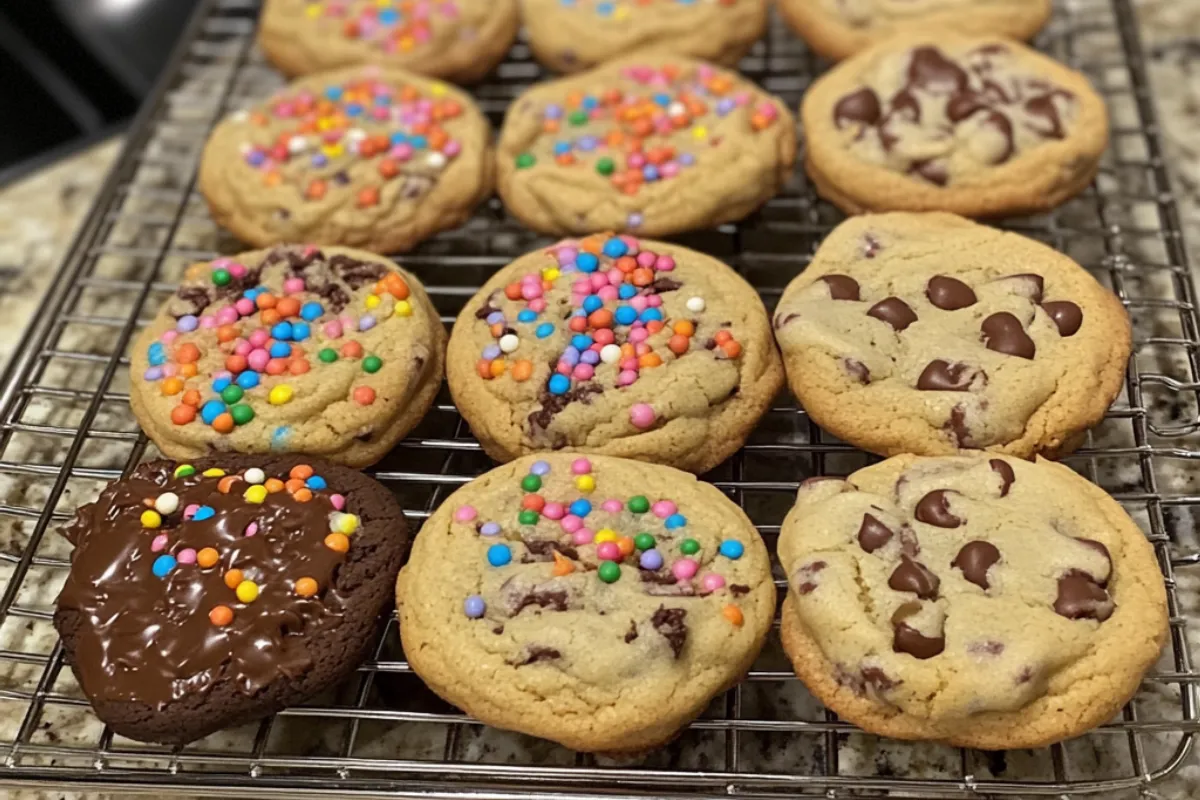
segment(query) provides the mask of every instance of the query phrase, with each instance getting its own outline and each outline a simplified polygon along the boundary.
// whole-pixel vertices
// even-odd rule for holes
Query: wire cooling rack
[[[1157,551],[1170,603],[1171,643],[1137,696],[1116,719],[1084,737],[1044,750],[991,753],[887,740],[864,734],[821,708],[792,675],[774,636],[745,683],[723,695],[673,744],[640,760],[619,763],[572,753],[552,744],[484,727],[433,697],[405,663],[394,618],[381,618],[374,655],[348,684],[308,705],[176,750],[122,740],[97,721],[68,671],[49,619],[68,564],[69,548],[54,530],[103,485],[154,453],[128,413],[129,341],[171,290],[187,263],[240,249],[214,227],[195,189],[195,167],[205,136],[221,115],[265,95],[281,82],[253,47],[256,0],[210,0],[202,4],[153,99],[147,104],[0,388],[0,785],[160,793],[299,796],[383,793],[396,797],[487,797],[1070,796],[1145,788],[1188,760],[1200,722],[1185,611],[1197,612],[1197,524],[1200,447],[1200,330],[1174,201],[1169,192],[1139,39],[1128,0],[1063,0],[1038,46],[1087,73],[1112,108],[1113,144],[1093,188],[1057,212],[1006,224],[1072,255],[1119,295],[1134,319],[1135,349],[1121,398],[1069,464],[1112,493],[1141,524]],[[771,410],[744,450],[708,477],[749,512],[771,547],[799,481],[813,474],[847,474],[870,458],[821,433],[788,398]],[[840,216],[816,197],[800,170],[784,192],[750,220],[685,237],[684,243],[723,258],[755,283],[770,306]],[[543,242],[522,229],[492,200],[469,223],[401,259],[422,278],[447,322],[490,272]],[[373,471],[398,494],[416,525],[456,486],[490,466],[445,395],[419,429]],[[794,106],[822,65],[778,24],[743,63],[742,70]],[[507,61],[475,93],[495,125],[512,98],[542,73],[519,43]]]

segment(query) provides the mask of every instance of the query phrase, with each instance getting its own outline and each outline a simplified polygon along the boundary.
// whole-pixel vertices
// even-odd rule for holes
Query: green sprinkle
[[[243,425],[248,423],[254,419],[255,414],[252,408],[248,405],[239,403],[230,407],[230,412],[236,425]]]
[[[614,161],[608,157],[602,157],[595,163],[596,171],[600,174],[606,176],[613,174],[615,167]]]
[[[533,525],[537,523],[539,518],[538,512],[527,509],[521,511],[518,516],[519,523],[523,525]]]
[[[181,464],[173,472],[174,477],[187,477],[195,474],[196,470],[194,466],[187,464]]]
[[[373,354],[365,358],[362,363],[362,369],[368,373],[373,373],[378,372],[381,368],[383,363],[381,359]]]
[[[584,125],[588,122],[589,116],[587,112],[583,110],[577,110],[569,113],[568,120],[571,125],[578,126]]]
[[[621,578],[621,568],[616,562],[610,561],[603,561],[598,568],[598,574],[601,580],[607,583],[614,583]]]
[[[321,361],[325,363],[334,363],[338,358],[336,351],[331,348],[325,348],[319,351],[318,356]]]
[[[522,489],[527,492],[536,492],[541,488],[542,484],[541,478],[539,476],[532,474],[528,474],[522,479],[521,484]]]
[[[536,158],[530,153],[525,152],[518,155],[515,161],[515,164],[518,169],[525,169],[533,166],[536,162]]]
[[[638,495],[630,498],[628,502],[628,507],[631,512],[640,514],[646,513],[650,508],[650,504],[648,500],[645,496]]]
[[[230,283],[232,279],[232,275],[228,270],[222,269],[217,269],[212,274],[212,280],[215,285],[224,286]]]
[[[242,397],[244,393],[242,388],[235,384],[231,384],[223,389],[220,394],[223,400],[228,404],[233,404],[238,402]]]
[[[699,552],[700,548],[700,544],[694,539],[689,538],[684,540],[680,544],[680,550],[685,555],[693,555]]]
[[[635,547],[639,550],[645,551],[654,548],[656,541],[652,534],[645,532],[640,532],[634,538]]]

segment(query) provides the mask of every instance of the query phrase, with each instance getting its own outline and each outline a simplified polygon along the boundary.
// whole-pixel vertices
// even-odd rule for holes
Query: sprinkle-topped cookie
[[[706,60],[732,67],[761,36],[766,26],[768,11],[766,0],[520,0],[531,47],[539,61],[557,72],[565,73],[576,72],[631,53],[649,51]]]
[[[398,71],[356,68],[314,75],[291,85],[256,108],[232,114],[215,129],[204,151],[198,182],[217,222],[254,246],[313,240],[390,252],[408,249],[436,232],[458,225],[492,189],[492,162],[488,125],[468,95],[446,84]]]
[[[662,235],[743,218],[774,194],[790,174],[795,152],[794,122],[782,103],[735,74],[707,64],[681,59],[646,58],[617,61],[576,77],[540,84],[515,101],[506,118],[499,142],[499,190],[510,212],[540,232],[563,234],[616,230],[641,235]]]
[[[546,454],[522,459],[485,475],[453,494],[426,524],[397,586],[402,638],[413,669],[442,697],[491,724],[553,739],[581,751],[637,751],[663,743],[748,667],[761,645],[774,611],[775,594],[765,548],[750,521],[716,489],[676,470],[613,458]],[[597,713],[603,713],[605,725],[590,724]]]
[[[738,448],[781,385],[781,370],[761,302],[752,288],[720,262],[681,247],[620,235],[603,234],[563,242],[523,257],[495,275],[466,306],[455,326],[449,349],[449,381],[456,403],[488,453],[503,461],[533,450],[569,448],[640,458],[700,472],[712,468]],[[497,414],[497,402],[507,409]]]
[[[260,19],[259,43],[269,59],[287,75],[302,75],[339,67],[368,64],[396,67],[461,83],[482,79],[507,52],[520,26],[516,0],[267,0]]]
[[[439,319],[418,281],[386,259],[356,250],[293,246],[248,253],[193,266],[181,286],[134,344],[132,404],[140,423],[164,453],[185,459],[213,449],[246,452],[308,452],[351,465],[366,465],[380,458],[424,415],[440,384],[445,333]]]
[[[351,470],[297,459],[254,459],[232,456],[189,464],[160,461],[139,466],[130,477],[111,484],[94,504],[84,506],[64,533],[76,547],[55,618],[80,684],[101,717],[123,735],[148,741],[184,742],[304,699],[346,675],[362,656],[404,549],[404,521],[386,489]]]

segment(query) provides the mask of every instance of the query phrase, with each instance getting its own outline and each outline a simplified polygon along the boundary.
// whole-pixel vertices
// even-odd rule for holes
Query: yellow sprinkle
[[[152,529],[160,527],[162,520],[160,514],[153,510],[144,510],[141,515],[141,523],[143,527]]]
[[[249,603],[254,601],[259,595],[259,588],[255,582],[244,580],[237,585],[236,594],[239,601],[243,603]]]
[[[542,276],[544,280],[554,281],[558,279],[561,273],[558,268],[552,267],[551,268],[547,268],[542,271]]]
[[[252,485],[244,492],[244,498],[247,502],[260,504],[264,502],[268,493],[267,488],[263,485]]]
[[[343,146],[339,143],[334,143],[332,144],[326,144],[322,146],[323,153],[328,157],[333,158],[341,156],[343,154],[344,150]]]
[[[617,541],[619,537],[615,531],[605,528],[595,534],[594,541],[598,543]]]
[[[695,139],[702,139],[706,137],[708,133],[706,127],[702,126],[697,126],[692,129],[692,134]]]
[[[410,303],[406,300],[401,300],[396,302],[394,309],[396,316],[407,317],[412,315],[412,308]]]
[[[595,479],[590,475],[582,475],[575,478],[575,484],[578,490],[584,493],[591,493],[595,488]]]
[[[348,535],[352,534],[359,528],[359,521],[357,515],[345,513],[339,516],[336,520],[336,531]]]
[[[317,126],[319,131],[326,131],[333,127],[334,123],[333,118],[327,117],[322,117],[317,120]]]
[[[381,8],[387,8],[391,4],[393,0],[376,0],[376,5]]]
[[[628,8],[624,6],[619,6],[614,10],[613,17],[616,20],[621,21],[629,18],[630,12]]]
[[[415,42],[413,38],[408,36],[406,36],[400,39],[399,44],[400,49],[404,51],[408,51],[413,49]]]
[[[287,384],[281,384],[272,388],[269,393],[269,403],[275,405],[282,405],[290,402],[293,397],[294,392],[292,387]]]
[[[318,5],[310,5],[306,7],[305,12],[308,17],[313,18],[320,16],[321,12],[321,7]]]
[[[447,89],[446,85],[440,82],[435,82],[431,84],[430,89],[431,95],[435,97],[439,97],[443,96],[447,93]]]
[[[369,295],[365,298],[365,304],[368,309],[374,309],[379,305],[381,301],[379,296],[373,294]]]
[[[217,468],[210,468],[201,473],[205,477],[222,477],[226,475],[226,473],[223,469]]]

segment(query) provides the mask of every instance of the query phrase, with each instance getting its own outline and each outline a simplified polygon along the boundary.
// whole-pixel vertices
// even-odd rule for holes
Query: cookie
[[[444,364],[445,330],[423,287],[413,276],[380,256],[343,248],[288,245],[191,266],[181,286],[138,337],[131,351],[131,405],[140,425],[165,455],[185,460],[224,451],[247,453],[292,452],[317,455],[339,464],[362,468],[380,459],[425,415],[440,387]]]
[[[804,39],[815,52],[829,59],[838,60],[851,56],[898,33],[948,29],[971,35],[991,35],[1025,40],[1037,33],[1049,19],[1052,11],[1052,0],[778,0],[778,7],[785,22]]]
[[[634,4],[609,2],[605,0],[520,0],[530,46],[537,60],[556,72],[570,73],[592,68],[601,63],[635,53],[652,52],[700,59],[732,67],[763,34],[767,24],[768,6],[766,0],[645,0]]]
[[[482,79],[507,53],[520,26],[516,0],[426,0],[418,3],[407,0],[267,0],[260,18],[258,43],[269,60],[286,75],[295,76],[341,67],[369,64],[399,68],[460,83],[469,83]]]
[[[251,246],[311,241],[389,252],[405,251],[434,234],[461,225],[491,192],[494,168],[490,126],[468,95],[445,84],[401,71],[364,67],[319,74],[295,82],[255,108],[234,113],[216,126],[204,149],[197,180],[215,221]]]
[[[53,618],[73,673],[99,718],[119,734],[139,741],[182,744],[306,701],[351,675],[373,644],[377,617],[388,603],[407,540],[405,520],[389,490],[356,471],[294,456],[256,457],[229,455],[182,464],[161,460],[139,465],[130,476],[108,485],[96,502],[81,507],[64,533],[76,548]]]
[[[581,752],[639,753],[666,743],[716,696],[738,681],[754,661],[774,617],[776,595],[766,548],[747,516],[714,487],[676,470],[617,458],[540,454],[497,468],[453,493],[425,523],[396,585],[403,649],[413,670],[440,696],[489,725],[550,739]]]
[[[959,746],[992,750],[1041,747],[1082,733],[1111,719],[1136,691],[1144,672],[1154,663],[1167,636],[1166,597],[1153,546],[1117,503],[1099,488],[1058,463],[981,455],[935,458],[901,455],[839,479],[819,479],[803,484],[780,533],[779,556],[790,584],[781,622],[781,639],[800,679],[832,712],[870,732],[895,738],[935,740]]]
[[[533,86],[510,106],[498,141],[498,190],[508,211],[526,225],[542,233],[559,235],[582,234],[613,230],[645,236],[660,236],[741,219],[776,194],[791,174],[796,145],[794,121],[782,102],[734,73],[683,58],[645,56],[613,62],[586,73]]]
[[[783,371],[765,310],[754,289],[723,263],[680,246],[622,236],[600,235],[560,243],[524,256],[496,273],[467,304],[454,325],[448,349],[448,382],[457,407],[488,455],[502,462],[530,452],[567,449],[652,461],[699,473],[712,469],[739,448],[782,385]]]
[[[947,214],[892,213],[851,218],[837,227],[821,245],[809,267],[785,288],[773,321],[793,392],[820,427],[857,446],[881,454],[950,454],[959,449],[984,449],[1025,457],[1038,453],[1056,458],[1078,447],[1121,390],[1131,349],[1130,321],[1120,301],[1073,260],[1040,243]]]
[[[1052,209],[1084,189],[1095,175],[1108,140],[1107,108],[1084,76],[1016,42],[992,37],[968,37],[940,31],[894,37],[844,62],[817,80],[805,96],[800,112],[807,139],[806,169],[819,194],[849,213],[894,210],[941,210],[972,216],[1017,214]]]

